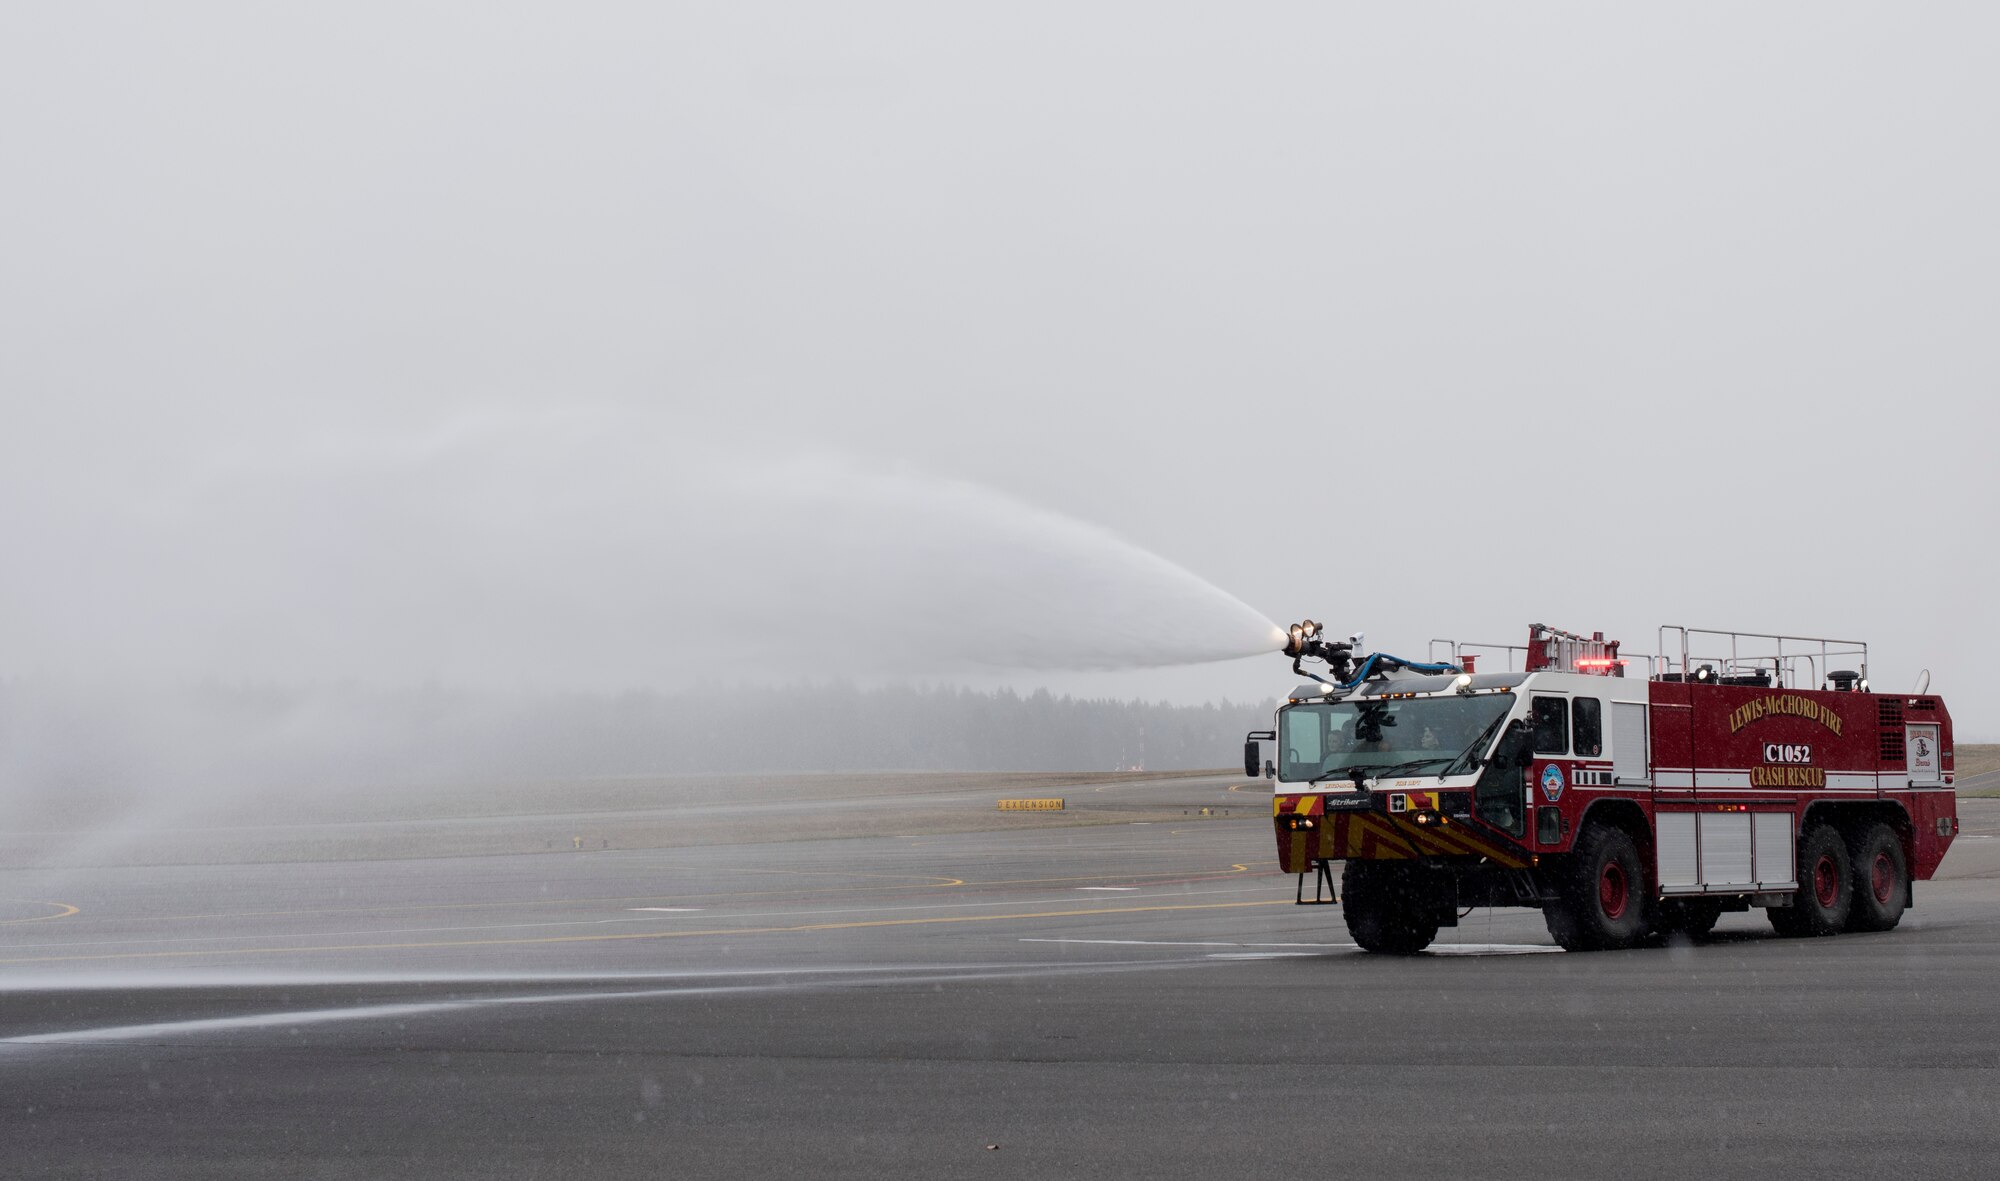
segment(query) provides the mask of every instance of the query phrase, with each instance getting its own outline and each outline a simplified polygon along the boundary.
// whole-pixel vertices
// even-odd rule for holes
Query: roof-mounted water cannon
[[[1415,662],[1383,653],[1359,654],[1364,642],[1364,633],[1354,632],[1345,641],[1326,639],[1323,624],[1307,619],[1286,629],[1285,654],[1292,657],[1294,672],[1328,687],[1331,694],[1340,695],[1352,690],[1370,677],[1380,677],[1404,670],[1423,675],[1460,674],[1466,671],[1457,664]],[[1306,658],[1318,659],[1326,664],[1331,677],[1310,671],[1302,666]]]
[[[1355,643],[1361,638],[1358,634],[1347,641],[1328,640],[1324,635],[1324,625],[1309,619],[1289,626],[1286,633],[1285,654],[1292,657],[1294,672],[1332,686],[1350,680]],[[1305,669],[1301,663],[1306,657],[1324,661],[1335,679],[1331,681]]]

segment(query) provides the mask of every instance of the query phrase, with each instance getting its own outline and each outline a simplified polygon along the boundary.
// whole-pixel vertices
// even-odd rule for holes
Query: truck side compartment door
[[[1613,702],[1612,707],[1612,755],[1614,763],[1614,779],[1620,785],[1643,786],[1651,784],[1647,726],[1647,705],[1635,702]]]

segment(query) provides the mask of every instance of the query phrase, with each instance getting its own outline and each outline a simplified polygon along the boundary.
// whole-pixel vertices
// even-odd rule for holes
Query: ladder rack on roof
[[[1531,672],[1544,669],[1604,676],[1622,677],[1626,661],[1619,656],[1620,641],[1606,640],[1602,631],[1585,636],[1537,623],[1531,625],[1525,669]]]
[[[1694,628],[1664,624],[1659,630],[1659,664],[1653,672],[1654,679],[1692,680],[1703,666],[1724,683],[1759,683],[1786,688],[1821,688],[1836,659],[1857,660],[1859,678],[1865,682],[1868,675],[1868,645],[1862,641]],[[1802,686],[1799,673],[1807,674]]]

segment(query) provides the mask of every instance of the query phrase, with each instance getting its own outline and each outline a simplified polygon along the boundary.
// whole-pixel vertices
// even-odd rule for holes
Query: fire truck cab
[[[1343,862],[1339,894],[1346,925],[1359,947],[1378,952],[1417,953],[1470,907],[1539,907],[1553,938],[1567,950],[1622,948],[1672,933],[1703,937],[1723,912],[1761,906],[1780,935],[1805,936],[1892,929],[1914,900],[1913,881],[1931,879],[1957,831],[1951,717],[1937,696],[1880,694],[1868,687],[1865,643],[1676,627],[1661,628],[1659,656],[1624,657],[1617,642],[1533,624],[1525,646],[1446,642],[1448,659],[1419,662],[1354,652],[1361,637],[1333,642],[1310,620],[1290,628],[1285,652],[1306,680],[1277,711],[1274,728],[1247,736],[1245,771],[1274,779],[1273,813],[1280,866],[1299,876],[1298,901],[1335,902],[1331,863]],[[1506,671],[1477,668],[1505,657]]]

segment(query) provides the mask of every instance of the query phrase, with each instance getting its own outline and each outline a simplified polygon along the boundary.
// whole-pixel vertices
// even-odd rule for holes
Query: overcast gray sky
[[[1904,688],[1927,666],[1969,738],[2000,739],[2000,692],[1985,668],[1994,639],[1995,414],[2000,12],[1986,5],[1549,6],[1545,5],[61,5],[0,9],[0,400],[0,674],[335,677],[607,686],[846,669],[1197,700],[1279,693],[1292,681],[1277,657],[1133,672],[1119,666],[1254,647],[1262,620],[1314,616],[1409,656],[1435,635],[1518,642],[1530,621],[1611,633],[1648,650],[1659,622],[1857,637],[1874,643],[1877,684]]]

